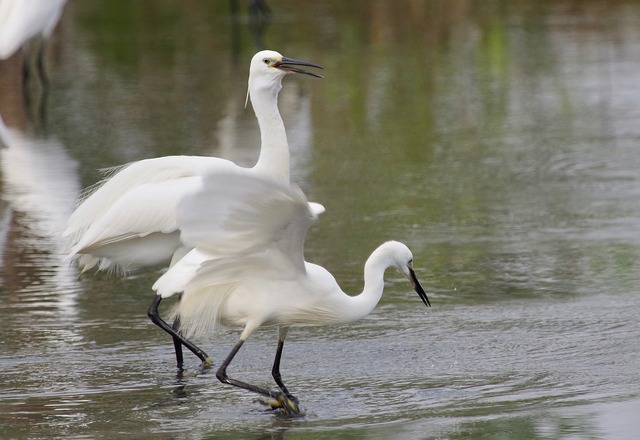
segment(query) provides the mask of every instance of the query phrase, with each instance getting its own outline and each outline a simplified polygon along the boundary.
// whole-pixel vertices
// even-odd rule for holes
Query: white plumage
[[[113,170],[110,176],[88,193],[69,219],[64,236],[68,238],[70,245],[70,258],[74,259],[84,271],[97,266],[102,270],[120,267],[125,270],[169,261],[176,252],[178,257],[184,254],[179,238],[176,216],[177,205],[183,196],[192,192],[200,186],[202,175],[220,173],[256,174],[284,182],[289,182],[289,149],[285,129],[277,107],[277,99],[282,79],[286,73],[292,72],[320,76],[294,67],[298,65],[320,67],[313,64],[289,59],[274,51],[260,51],[251,60],[249,81],[249,94],[260,128],[262,144],[259,159],[253,168],[244,168],[222,158],[195,156],[171,156],[142,160]]]
[[[0,0],[0,59],[7,59],[16,52],[33,37],[40,35],[46,40],[50,37],[61,16],[66,0]]]
[[[174,264],[192,248],[181,243],[177,218],[178,206],[182,198],[201,187],[203,176],[221,173],[243,176],[255,175],[276,181],[289,183],[289,149],[285,128],[278,109],[278,97],[283,77],[288,73],[299,73],[318,77],[322,76],[301,69],[297,66],[321,67],[307,62],[289,59],[274,51],[267,50],[256,53],[251,61],[248,85],[248,94],[259,124],[261,139],[260,155],[254,167],[244,168],[222,158],[194,156],[170,156],[143,160],[111,170],[111,175],[87,193],[69,219],[64,235],[69,243],[69,258],[75,261],[83,271],[96,267],[100,270],[125,270],[167,262]],[[171,327],[159,316],[158,307],[161,298],[157,296],[147,312],[152,321],[173,336],[178,367],[182,368],[182,343],[207,365],[211,362],[206,353],[182,337],[177,330],[177,320]],[[209,215],[217,216],[217,208],[211,205]]]
[[[213,330],[219,324],[243,327],[239,342],[217,371],[218,380],[276,399],[270,404],[296,414],[299,410],[296,398],[289,394],[281,380],[279,372],[280,357],[288,327],[295,324],[328,325],[350,322],[364,317],[374,309],[383,294],[385,270],[391,266],[410,279],[423,302],[429,307],[429,301],[412,268],[413,255],[404,244],[393,241],[385,242],[373,252],[365,264],[363,293],[355,296],[345,295],[330,272],[320,266],[304,261],[304,240],[309,228],[323,210],[321,205],[308,203],[306,197],[298,187],[270,179],[219,173],[204,177],[201,189],[181,200],[178,212],[178,221],[183,242],[195,248],[157,280],[153,287],[161,297],[167,297],[182,292],[182,298],[175,311],[181,322],[181,328],[187,338]],[[274,365],[274,377],[282,392],[274,392],[228,378],[226,368],[242,345],[257,328],[264,325],[280,325],[279,347]],[[212,205],[218,209],[215,214],[211,210]]]
[[[304,261],[303,247],[307,230],[323,210],[321,205],[308,203],[306,197],[297,186],[255,177],[218,173],[204,178],[201,189],[183,199],[179,206],[178,219],[183,242],[195,248],[158,279],[152,288],[163,297],[184,293],[178,308],[182,330],[187,337],[211,330],[218,321],[227,324],[245,326],[244,339],[258,326],[270,324],[334,324],[358,319],[372,312],[382,293],[384,269],[394,267],[410,279],[412,255],[406,246],[397,242],[387,242],[374,251],[365,266],[365,289],[359,296],[349,296],[342,292],[332,275],[322,267]]]
[[[118,170],[82,202],[70,216],[65,234],[72,244],[69,253],[84,271],[99,265],[100,270],[121,268],[126,270],[167,262],[181,246],[176,216],[178,203],[183,196],[199,188],[203,174],[221,171],[242,172],[246,171],[232,162],[220,158],[187,156],[169,156],[138,161]]]

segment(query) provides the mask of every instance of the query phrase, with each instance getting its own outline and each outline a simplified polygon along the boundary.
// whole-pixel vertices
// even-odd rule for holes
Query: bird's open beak
[[[276,63],[275,63],[274,67],[286,72],[297,73],[304,74],[319,78],[324,78],[321,75],[298,68],[297,66],[301,66],[312,67],[316,68],[323,69],[321,66],[311,63],[305,61],[301,61],[284,57],[282,59]]]
[[[417,292],[419,296],[427,307],[430,307],[430,303],[428,298],[424,290],[420,284],[415,274],[414,270],[410,268],[409,271],[410,276],[410,280],[412,283],[416,292]]]

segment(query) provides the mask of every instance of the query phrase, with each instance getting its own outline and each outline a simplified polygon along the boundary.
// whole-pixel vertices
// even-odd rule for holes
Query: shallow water
[[[135,433],[137,438],[398,438],[516,438],[520,439],[635,438],[640,427],[640,324],[637,318],[640,245],[640,3],[628,1],[592,2],[420,2],[326,2],[268,1],[273,13],[262,28],[250,19],[245,2],[238,2],[238,16],[231,15],[230,2],[70,1],[47,54],[51,91],[45,100],[37,84],[30,83],[27,104],[18,88],[21,58],[0,62],[0,113],[10,128],[11,146],[1,150],[0,268],[0,438],[119,438]],[[252,111],[244,108],[248,60],[261,45],[325,66],[325,79],[286,78],[279,100],[292,148],[292,176],[310,197],[328,208],[307,237],[307,259],[328,267],[348,293],[359,292],[363,261],[380,242],[393,238],[407,243],[414,252],[416,271],[433,303],[427,311],[404,279],[389,272],[386,294],[373,314],[359,322],[332,328],[294,328],[289,335],[283,358],[282,375],[306,411],[297,419],[264,410],[250,394],[222,385],[189,354],[184,375],[176,374],[170,340],[145,317],[161,267],[134,273],[123,279],[103,274],[80,276],[63,261],[64,244],[57,237],[79,191],[100,179],[99,169],[147,157],[170,154],[220,155],[251,166],[260,140]],[[268,386],[277,333],[267,327],[249,340],[228,371],[233,376]],[[228,328],[197,342],[219,363],[236,341],[238,330]]]

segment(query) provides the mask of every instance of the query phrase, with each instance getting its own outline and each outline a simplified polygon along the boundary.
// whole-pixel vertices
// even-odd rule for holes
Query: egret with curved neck
[[[88,193],[70,217],[64,235],[69,241],[69,258],[75,261],[83,271],[96,267],[100,270],[127,270],[169,262],[174,263],[191,249],[181,242],[177,220],[178,204],[182,198],[199,189],[206,174],[229,173],[239,176],[255,175],[281,182],[289,183],[289,149],[285,128],[279,113],[277,100],[283,77],[291,72],[322,78],[318,74],[304,70],[301,67],[322,68],[315,64],[288,58],[275,51],[265,50],[254,55],[250,65],[249,94],[260,128],[262,144],[259,159],[254,167],[246,168],[221,158],[197,156],[169,156],[140,160],[117,169],[94,190]],[[165,322],[159,315],[158,308],[160,297],[156,297],[148,312],[150,319],[174,338],[178,368],[183,364],[181,345],[185,345],[206,364],[211,362],[206,353],[182,337],[176,329]]]
[[[175,313],[181,323],[186,338],[213,331],[219,324],[242,327],[240,339],[216,372],[219,381],[268,397],[268,404],[274,408],[282,408],[291,414],[300,414],[298,400],[286,389],[279,370],[284,341],[290,325],[335,325],[360,319],[371,313],[379,301],[384,289],[384,273],[389,268],[394,268],[409,279],[424,305],[431,305],[413,270],[413,255],[406,245],[391,240],[378,247],[367,260],[364,270],[364,289],[358,296],[350,296],[343,292],[332,275],[323,267],[304,261],[303,248],[307,230],[323,210],[319,204],[310,204],[300,189],[292,185],[257,177],[243,178],[233,175],[218,174],[206,177],[200,190],[184,199],[180,205],[179,220],[182,240],[195,248],[155,282],[153,288],[161,298],[183,293]],[[257,328],[269,325],[279,326],[279,340],[271,374],[280,390],[274,391],[229,378],[226,369],[244,343]],[[220,207],[225,215],[212,217],[210,206]]]

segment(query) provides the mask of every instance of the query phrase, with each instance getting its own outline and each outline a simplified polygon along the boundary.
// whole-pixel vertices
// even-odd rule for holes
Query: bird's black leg
[[[297,400],[293,401],[282,391],[275,392],[255,385],[250,384],[228,377],[226,370],[228,366],[242,346],[245,341],[241,339],[235,346],[216,372],[216,376],[220,382],[238,387],[264,396],[273,399],[271,402],[260,402],[272,407],[273,409],[282,408],[290,415],[299,415],[300,411]]]
[[[174,349],[176,356],[177,367],[182,370],[183,362],[183,355],[182,344],[180,339],[172,335],[174,345]],[[177,316],[173,323],[172,327],[175,332],[179,334],[180,320]]]
[[[288,332],[288,327],[280,327],[279,332],[279,337],[277,350],[273,365],[272,371],[272,375],[276,383],[283,392],[288,398],[293,399],[297,402],[296,398],[290,394],[283,382],[280,371],[280,363],[285,339]]]
[[[216,375],[217,379],[221,382],[241,388],[272,398],[277,399],[278,393],[253,385],[233,379],[228,377],[226,370],[228,366],[242,346],[245,341],[241,339],[233,348],[230,353],[217,370]]]
[[[181,369],[183,365],[182,349],[177,348],[180,344],[183,345],[197,356],[203,363],[203,367],[210,367],[213,363],[210,357],[201,349],[185,338],[179,333],[178,329],[171,326],[165,321],[161,317],[158,310],[158,306],[161,301],[162,297],[157,294],[148,311],[148,315],[152,322],[161,328],[172,336],[174,341],[174,346],[176,349],[177,368]],[[179,327],[179,320],[177,324],[174,321],[174,326]]]

